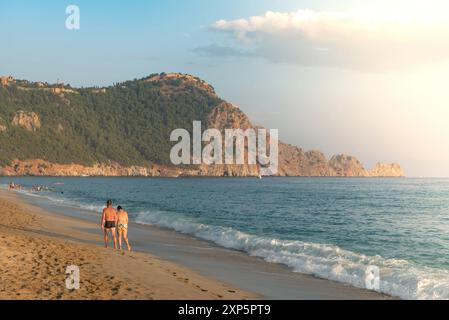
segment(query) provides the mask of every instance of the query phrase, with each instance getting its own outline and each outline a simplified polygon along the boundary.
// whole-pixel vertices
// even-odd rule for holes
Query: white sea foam
[[[29,196],[46,199],[57,203],[67,203],[68,201],[66,199],[49,196],[47,192],[43,193],[39,193],[25,189],[17,189],[16,192]]]
[[[79,205],[80,208],[81,206],[81,208],[89,211],[98,212],[102,212],[102,211],[104,207],[105,206],[97,205],[85,204],[87,205]]]
[[[81,204],[75,201],[67,199],[62,196],[58,197],[49,195],[49,192],[35,192],[30,190],[24,189],[18,189],[14,191],[27,196],[29,196],[44,199],[57,203],[61,205],[76,207],[90,211],[97,212],[101,212],[102,208],[104,208],[100,205],[86,204]],[[4,185],[3,188],[7,188],[7,185]]]
[[[365,280],[367,268],[372,265],[380,269],[380,287],[376,291],[405,299],[449,299],[449,272],[444,270],[421,267],[412,264],[404,260],[392,259],[385,259],[379,256],[368,256],[348,251],[333,245],[310,243],[294,240],[284,240],[252,235],[230,228],[208,225],[186,220],[168,212],[140,212],[135,220],[140,223],[169,228],[182,233],[188,234],[211,241],[224,247],[244,251],[250,255],[264,258],[267,262],[279,263],[289,266],[296,272],[313,275],[322,278],[349,284],[361,288],[366,288]]]

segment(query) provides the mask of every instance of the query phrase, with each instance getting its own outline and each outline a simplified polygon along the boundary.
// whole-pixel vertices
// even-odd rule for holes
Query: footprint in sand
[[[117,295],[118,294],[120,289],[121,289],[121,285],[120,284],[111,289],[113,295]]]

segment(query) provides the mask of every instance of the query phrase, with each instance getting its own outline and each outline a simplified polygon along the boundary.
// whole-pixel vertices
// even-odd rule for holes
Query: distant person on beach
[[[107,207],[103,209],[103,212],[101,222],[101,227],[104,232],[104,240],[105,246],[107,249],[108,245],[108,233],[110,232],[113,239],[114,245],[114,249],[117,249],[116,238],[116,226],[117,214],[116,210],[112,207],[112,200],[107,200],[106,207],[107,205]]]
[[[116,222],[118,234],[119,244],[119,248],[121,251],[122,247],[122,236],[127,246],[128,251],[131,251],[131,247],[129,243],[127,235],[128,229],[128,214],[126,211],[125,212],[121,206],[117,206],[117,217]]]

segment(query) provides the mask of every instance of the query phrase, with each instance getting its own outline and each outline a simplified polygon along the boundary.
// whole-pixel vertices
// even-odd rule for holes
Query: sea
[[[121,205],[129,214],[131,220],[137,223],[166,228],[213,242],[219,246],[242,251],[249,255],[259,257],[268,262],[286,265],[291,271],[340,282],[361,288],[366,288],[404,299],[449,299],[449,179],[427,178],[243,178],[174,178],[20,177],[0,179],[4,189],[11,180],[22,185],[24,193],[64,205],[100,213],[107,199],[112,199],[115,205]],[[48,190],[37,192],[31,190],[33,185],[46,185]]]

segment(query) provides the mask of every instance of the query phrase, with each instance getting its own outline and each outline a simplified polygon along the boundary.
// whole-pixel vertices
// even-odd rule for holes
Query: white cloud
[[[269,11],[265,15],[229,21],[219,20],[213,25],[214,29],[230,34],[237,44],[252,49],[252,54],[276,62],[290,63],[304,65],[327,66],[374,70],[390,70],[401,69],[449,59],[449,18],[435,15],[408,15],[402,12],[397,13],[363,12],[320,12],[309,10],[300,10],[292,13],[273,12]]]

